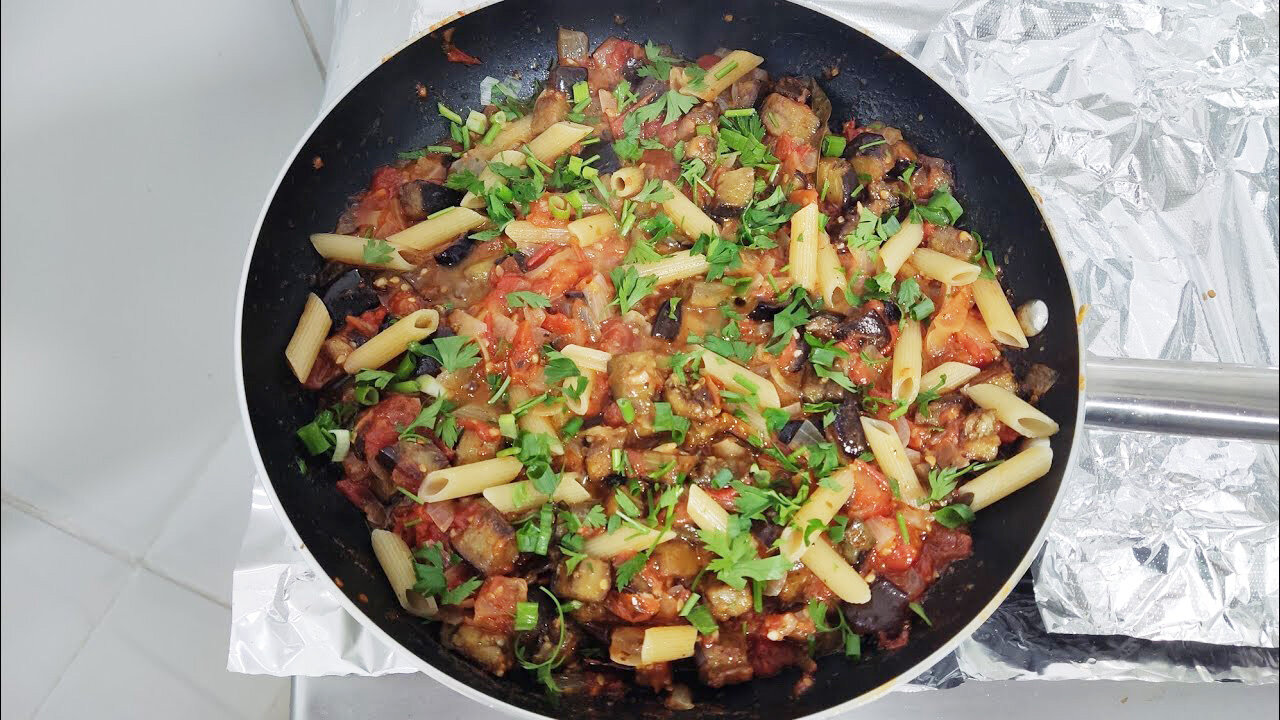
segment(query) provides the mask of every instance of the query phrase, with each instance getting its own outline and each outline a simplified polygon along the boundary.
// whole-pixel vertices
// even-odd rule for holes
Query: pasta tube
[[[425,502],[437,502],[481,493],[488,488],[509,483],[521,472],[523,464],[513,456],[504,456],[458,466],[431,471],[425,477],[418,494]]]
[[[795,283],[811,292],[817,292],[819,241],[818,217],[819,213],[817,203],[810,203],[794,213],[790,220],[789,273]]]
[[[883,269],[891,274],[896,275],[901,267],[923,241],[923,227],[919,222],[909,222],[901,224],[901,228],[880,247],[879,254]]]
[[[286,359],[299,382],[305,383],[310,374],[321,347],[328,335],[332,322],[328,311],[322,300],[314,293],[309,293],[304,308],[294,332],[285,350]]]
[[[361,370],[380,367],[405,351],[410,342],[420,341],[431,335],[436,330],[439,320],[437,311],[430,309],[422,309],[405,316],[351,352],[344,361],[343,366],[346,372],[353,375]]]
[[[811,533],[807,542],[804,537],[814,519],[819,521],[824,528],[851,496],[854,488],[853,466],[845,466],[825,480],[813,492],[782,533],[779,544],[780,552],[793,562],[800,560],[813,539],[819,533]]]
[[[325,259],[357,266],[397,271],[407,271],[413,268],[401,255],[399,251],[393,248],[389,252],[388,259],[382,262],[369,262],[364,259],[364,248],[370,239],[361,237],[328,233],[317,233],[310,236],[313,247]]]
[[[988,384],[982,384],[963,389],[964,393],[976,404],[986,409],[993,410],[1000,421],[1026,437],[1038,438],[1051,436],[1059,430],[1058,423],[1011,392],[999,386]]]
[[[972,494],[973,498],[970,503],[970,508],[975,511],[981,510],[1047,474],[1052,465],[1053,450],[1047,445],[1035,445],[1021,452],[997,466],[981,474],[959,488],[958,492]]]
[[[1028,348],[1028,342],[1004,292],[996,280],[979,278],[972,283],[974,301],[988,330],[996,341],[1004,345],[1021,348]]]
[[[880,469],[896,485],[899,497],[909,502],[914,502],[926,494],[906,455],[905,448],[893,425],[884,421],[862,416],[861,421],[868,444]]]
[[[426,219],[388,237],[387,242],[403,250],[427,251],[452,241],[462,235],[481,226],[487,221],[487,217],[467,208],[455,206],[440,211]]]
[[[912,253],[910,258],[911,262],[922,275],[952,287],[971,284],[978,279],[981,270],[979,266],[924,247],[919,247]]]

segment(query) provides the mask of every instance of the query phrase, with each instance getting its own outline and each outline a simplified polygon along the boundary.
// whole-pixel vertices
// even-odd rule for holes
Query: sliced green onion
[[[753,108],[741,108],[739,109],[734,109],[726,110],[723,114],[724,117],[728,117],[730,118],[751,116],[756,114],[756,110]]]
[[[550,212],[553,217],[559,220],[566,220],[570,217],[572,210],[569,202],[564,196],[558,195],[553,195],[548,200],[548,207]]]
[[[480,140],[480,144],[485,145],[491,144],[493,140],[502,128],[502,124],[495,121],[490,123],[489,127]],[[494,117],[497,118],[503,114],[500,113]]]
[[[613,472],[621,473],[625,471],[626,467],[624,452],[621,448],[614,448],[611,452],[611,464]]]
[[[590,101],[590,90],[587,81],[578,81],[572,87],[573,104],[576,104]]]
[[[517,437],[516,417],[512,414],[508,413],[499,416],[499,429],[502,436],[512,439]]]
[[[562,427],[561,432],[562,437],[566,438],[571,438],[578,433],[584,423],[583,418],[579,416],[576,416],[571,419]]]
[[[697,126],[695,131],[697,135],[702,136],[708,136],[712,134],[712,129],[710,125],[703,124]]]
[[[434,377],[430,375],[423,375],[414,380],[418,387],[419,392],[438,398],[445,394],[445,389],[441,383]]]
[[[904,545],[909,544],[910,543],[910,539],[905,518],[901,512],[896,513],[899,528]]]
[[[519,631],[525,631],[532,630],[537,627],[539,616],[539,605],[535,602],[517,602],[515,610],[514,630]]]
[[[635,418],[635,412],[634,407],[630,399],[626,398],[620,398],[616,401],[622,416],[625,422],[630,423],[634,422]]]
[[[296,433],[299,439],[304,445],[310,454],[316,455],[326,451],[331,447],[329,432],[322,428],[314,421],[301,427]]]
[[[388,389],[393,392],[404,394],[412,394],[421,392],[421,388],[416,380],[408,380],[391,384]]]
[[[468,130],[482,136],[486,132],[489,122],[488,118],[482,113],[473,110],[469,113],[465,123]]]
[[[714,74],[715,79],[719,80],[722,79],[732,72],[738,67],[738,63],[734,61],[720,69]]]
[[[426,151],[433,153],[451,154],[455,151],[450,146],[438,145],[430,145],[425,148]]]
[[[842,135],[832,135],[830,134],[823,137],[821,145],[823,156],[830,157],[838,157],[842,155],[847,145],[847,141]]]
[[[358,403],[369,406],[376,404],[380,398],[379,392],[374,386],[356,386],[353,391],[353,394]]]
[[[579,190],[573,190],[565,196],[566,201],[576,210],[581,210],[583,206],[583,200]]]
[[[438,102],[438,111],[440,115],[451,122],[460,126],[463,125],[463,120],[460,115],[449,108],[441,102]]]
[[[334,450],[332,456],[332,462],[342,462],[348,454],[350,448],[351,432],[345,429],[339,429],[330,431],[334,441]]]

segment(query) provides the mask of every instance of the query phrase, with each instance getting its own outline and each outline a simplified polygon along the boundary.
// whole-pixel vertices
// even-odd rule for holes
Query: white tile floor
[[[227,0],[209,3],[7,0],[0,8],[3,108],[2,221],[3,410],[0,461],[3,483],[3,717],[10,718],[121,717],[284,718],[288,707],[288,681],[225,672],[230,576],[247,512],[250,464],[236,409],[231,346],[236,279],[260,205],[286,155],[319,108],[335,0]]]

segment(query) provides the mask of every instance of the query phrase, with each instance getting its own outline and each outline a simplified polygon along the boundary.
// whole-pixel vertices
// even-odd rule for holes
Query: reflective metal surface
[[[1091,358],[1086,365],[1086,425],[1119,430],[1250,440],[1275,444],[1280,440],[1280,370],[1223,364],[1140,360],[1121,358]]]

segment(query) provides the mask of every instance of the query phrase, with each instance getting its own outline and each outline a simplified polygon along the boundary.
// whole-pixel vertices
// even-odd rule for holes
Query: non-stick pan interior
[[[791,696],[794,674],[718,690],[694,687],[699,716],[786,719],[821,711],[870,691],[919,663],[958,633],[1008,583],[1045,520],[1058,489],[1073,438],[1079,372],[1074,307],[1061,261],[1027,188],[988,135],[957,102],[920,71],[873,40],[817,12],[784,2],[693,2],[613,0],[508,0],[455,20],[455,43],[484,62],[474,67],[446,62],[438,36],[425,37],[386,61],[337,104],[291,162],[263,221],[249,271],[243,313],[243,372],[252,429],[266,469],[282,505],[310,552],[375,623],[430,665],[498,699],[549,715],[672,716],[648,691],[635,691],[624,707],[568,699],[552,705],[527,672],[496,679],[442,648],[434,628],[400,612],[372,554],[362,514],[335,491],[336,469],[313,462],[309,474],[300,473],[294,431],[314,416],[314,400],[298,388],[283,359],[283,350],[321,262],[308,243],[309,232],[331,231],[350,196],[366,186],[374,168],[397,161],[396,152],[421,147],[448,134],[435,106],[438,100],[456,108],[476,107],[482,78],[518,76],[529,93],[554,59],[556,28],[562,26],[588,32],[593,46],[610,35],[668,43],[689,58],[722,48],[744,48],[765,56],[768,71],[818,76],[834,104],[833,125],[853,116],[862,124],[877,120],[898,127],[921,152],[952,161],[967,226],[979,230],[1006,269],[1004,285],[1018,301],[1040,297],[1050,306],[1050,325],[1014,363],[1043,362],[1060,370],[1063,379],[1042,401],[1042,409],[1060,422],[1063,430],[1052,439],[1056,466],[1048,476],[982,513],[974,528],[975,557],[952,567],[923,603],[933,627],[914,626],[911,641],[904,649],[884,653],[871,647],[860,662],[834,656],[821,661],[815,685],[798,699]],[[419,82],[428,89],[425,100],[415,91]]]

